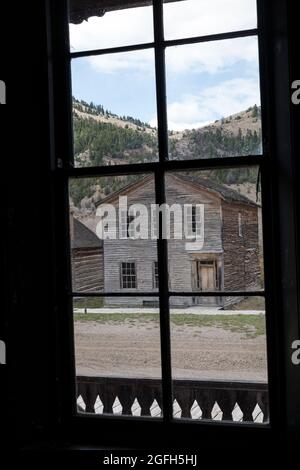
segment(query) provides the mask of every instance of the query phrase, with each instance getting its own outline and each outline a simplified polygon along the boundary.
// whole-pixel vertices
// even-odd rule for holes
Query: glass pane
[[[74,316],[75,348],[77,387],[77,408],[79,412],[86,412],[100,414],[115,414],[156,417],[162,416],[161,369],[159,319],[159,303],[157,298],[111,297],[103,298],[74,298]]]
[[[166,48],[167,83],[167,97],[170,159],[188,159],[222,157],[257,154],[262,154],[261,118],[258,49],[257,38],[251,37]]]
[[[158,147],[156,123],[156,101],[154,63],[154,55],[152,50],[130,52],[78,59],[72,61],[73,122],[75,166],[113,165],[154,161],[158,159]]]
[[[166,222],[170,225],[168,246],[169,266],[169,285],[171,291],[201,292],[206,291],[241,291],[260,290],[264,287],[263,270],[262,222],[261,214],[259,171],[257,166],[252,167],[166,173],[166,198],[168,206],[168,218]],[[222,299],[211,297],[204,300],[212,306],[217,306]]]
[[[137,8],[138,1],[130,1],[132,8],[127,8],[122,1],[112,3],[107,0],[101,0],[94,2],[95,8],[91,7],[85,0],[72,0],[70,3],[70,23],[69,27],[70,39],[70,48],[71,52],[108,48],[132,45],[149,42],[153,42],[153,21],[152,2],[147,0],[147,6]]]
[[[73,291],[78,293],[99,292],[157,292],[157,273],[155,264],[157,260],[157,242],[151,227],[151,205],[155,203],[154,179],[152,175],[122,175],[124,176],[89,178],[82,178],[70,179],[69,189],[70,199],[70,230],[72,257]]]
[[[206,419],[262,423],[268,421],[267,353],[266,348],[265,306],[263,297],[223,298],[221,303],[226,305],[222,307],[210,307],[209,298],[197,297],[172,297],[170,301],[172,367],[174,398],[174,417],[179,418]]]
[[[164,10],[164,17],[165,39],[176,39],[200,36],[256,28],[257,23],[256,0],[187,0],[185,1],[165,1]]]

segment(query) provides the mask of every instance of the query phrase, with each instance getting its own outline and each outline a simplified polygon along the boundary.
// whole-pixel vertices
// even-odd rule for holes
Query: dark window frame
[[[293,282],[296,278],[295,253],[291,248],[289,256],[292,266],[287,270],[284,264],[284,244],[293,240],[295,229],[295,219],[292,213],[295,203],[293,190],[287,187],[282,178],[282,168],[287,169],[290,179],[293,166],[290,129],[290,122],[280,116],[279,105],[285,116],[290,116],[289,92],[288,51],[286,42],[281,33],[286,31],[287,11],[286,2],[273,1],[271,6],[264,0],[258,0],[259,32],[261,79],[264,84],[261,88],[263,121],[267,126],[263,129],[265,154],[263,158],[255,156],[224,158],[221,163],[214,159],[198,161],[166,161],[168,143],[164,131],[167,125],[165,99],[164,64],[164,51],[163,38],[158,35],[155,50],[157,74],[160,162],[153,164],[125,165],[117,167],[101,167],[101,175],[154,172],[156,185],[156,199],[159,204],[164,203],[164,172],[172,170],[259,165],[261,170],[264,236],[265,265],[268,269],[265,290],[266,308],[273,313],[267,316],[270,400],[271,421],[269,426],[209,422],[195,423],[183,420],[174,422],[171,415],[172,386],[170,364],[170,347],[162,343],[162,367],[165,379],[163,385],[164,421],[111,417],[96,418],[90,416],[84,417],[76,415],[75,402],[75,368],[72,360],[73,344],[72,299],[77,294],[70,291],[71,280],[68,255],[61,274],[57,275],[57,283],[60,294],[59,312],[69,312],[60,323],[60,328],[68,335],[61,349],[70,356],[61,378],[61,409],[60,418],[72,436],[89,436],[89,442],[93,442],[93,437],[103,425],[106,433],[100,444],[127,443],[124,433],[131,430],[137,437],[142,430],[149,435],[164,429],[176,441],[176,430],[180,429],[183,442],[190,444],[198,442],[199,436],[210,438],[236,438],[241,442],[259,441],[263,437],[267,440],[279,435],[282,426],[287,427],[285,418],[295,412],[299,423],[300,416],[294,405],[287,403],[289,397],[293,397],[300,386],[295,370],[290,367],[290,355],[286,348],[291,337],[290,333],[281,333],[283,324],[288,328],[294,324],[299,328],[296,290],[289,299],[283,299],[289,289],[281,285],[282,275]],[[69,177],[92,176],[99,174],[99,168],[74,169],[68,158],[72,144],[69,53],[66,39],[68,31],[66,1],[51,4],[52,16],[52,60],[54,101],[54,112],[56,168],[54,168],[56,192],[56,219],[59,227],[68,229],[68,215],[61,209],[61,201],[64,200],[64,208],[68,207],[68,194],[66,182]],[[168,292],[168,269],[167,248],[165,240],[158,240],[160,317],[162,338],[170,338],[168,297],[177,293]],[[160,1],[154,0],[154,23],[159,26],[162,21],[162,6]],[[58,244],[58,253],[69,255],[69,242],[66,238]],[[282,313],[292,304],[295,310],[284,320]],[[281,230],[288,215],[289,232]],[[167,42],[182,43],[199,42],[193,39]],[[284,213],[287,200],[292,204],[288,213]],[[283,380],[283,370],[288,370],[287,383]],[[208,40],[229,36],[220,34],[212,36]],[[279,248],[280,259],[274,260],[274,254]],[[281,74],[283,65],[287,66],[282,78]],[[282,49],[274,47],[274,42],[281,45]],[[285,408],[280,407],[284,398]],[[117,51],[133,49],[125,47]],[[261,295],[260,291],[249,295]],[[215,291],[212,295],[224,295]],[[230,295],[241,295],[240,291]],[[280,208],[279,214],[274,210]],[[278,384],[278,373],[281,378]]]

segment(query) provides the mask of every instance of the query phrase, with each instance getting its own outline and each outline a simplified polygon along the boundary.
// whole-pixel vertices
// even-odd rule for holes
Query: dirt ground
[[[215,327],[198,327],[183,325],[172,325],[172,369],[174,378],[212,379],[265,381],[267,377],[266,340],[264,335],[259,335],[253,338],[248,338],[239,333]],[[96,375],[134,377],[160,377],[160,342],[158,325],[154,322],[143,324],[136,322],[127,322],[117,324],[75,321],[75,335],[76,367],[78,375]]]

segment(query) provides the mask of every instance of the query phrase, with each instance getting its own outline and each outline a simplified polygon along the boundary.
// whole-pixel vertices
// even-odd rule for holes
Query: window
[[[159,287],[159,283],[158,266],[158,262],[155,261],[153,264],[153,287],[156,289],[160,288]]]
[[[133,220],[134,220],[134,215],[129,215],[128,211],[127,213],[122,212],[121,217],[121,231],[122,235],[120,235],[124,238],[131,238],[131,237],[133,234],[133,230],[132,230],[130,225]]]
[[[136,267],[136,266],[135,262],[122,262],[121,265],[121,288],[126,289],[133,289],[137,288]]]
[[[240,212],[238,215],[238,229],[239,237],[243,237],[243,226],[242,215]]]
[[[188,232],[188,236],[191,236],[200,235],[201,231],[201,226],[200,228],[201,220],[201,212],[200,208],[199,208],[194,205],[190,205],[192,206],[187,206],[187,218]]]
[[[269,182],[265,172],[270,157],[263,143],[263,130],[268,125],[265,119],[266,105],[264,97],[265,77],[260,75],[261,26],[257,26],[256,2],[248,1],[252,15],[239,18],[231,11],[223,28],[207,32],[205,26],[195,21],[192,38],[186,28],[178,37],[171,29],[171,12],[197,2],[147,2],[146,10],[153,13],[153,37],[143,44],[141,35],[124,37],[113,34],[113,42],[107,44],[102,37],[92,34],[93,45],[80,44],[84,27],[87,39],[89,28],[99,31],[92,23],[71,27],[71,42],[77,45],[70,49],[72,84],[73,161],[65,167],[66,179],[87,180],[73,192],[78,205],[83,194],[94,201],[96,207],[109,200],[118,209],[118,197],[127,197],[129,202],[147,203],[148,178],[152,178],[156,205],[177,204],[182,207],[183,231],[186,220],[188,236],[200,236],[195,246],[177,239],[160,238],[126,247],[120,239],[109,252],[114,254],[114,267],[120,267],[121,289],[136,289],[133,296],[115,288],[94,294],[115,308],[151,305],[153,284],[159,291],[159,332],[161,339],[161,373],[158,380],[148,384],[160,410],[156,416],[165,423],[186,418],[216,420],[251,422],[254,426],[269,423],[267,351],[265,298],[272,296],[264,285],[265,258],[262,250],[268,225],[258,222],[259,208],[256,200],[257,192],[267,194]],[[260,342],[257,360],[237,369],[230,348],[219,349],[220,357],[210,356],[204,365],[198,360],[203,351],[195,350],[194,361],[178,359],[187,347],[179,327],[183,325],[188,337],[191,325],[199,332],[211,327],[216,339],[221,329],[234,340],[251,338]],[[125,403],[124,415],[133,415],[126,392],[114,383],[115,396]],[[207,378],[217,383],[211,392],[212,407],[205,409],[205,382]],[[116,279],[107,263],[107,243],[103,240],[104,275],[112,282]],[[241,206],[251,221],[249,234],[242,230]],[[199,403],[191,402],[191,381],[197,381]],[[136,262],[121,261],[125,250],[132,250]],[[134,30],[136,8],[127,8],[126,12]],[[92,226],[90,209],[83,208],[80,215]],[[129,222],[128,211],[121,219],[121,225],[128,235]],[[239,403],[234,401],[234,410],[226,407],[238,393],[241,398]],[[150,419],[153,415],[149,403],[142,410]],[[245,412],[250,394],[254,406],[251,412]],[[244,394],[239,387],[241,381],[251,384]],[[237,247],[240,235],[250,246]],[[238,310],[254,312],[254,316],[234,314]],[[80,378],[85,383],[76,390],[87,390],[89,380]],[[106,179],[96,191],[94,179]],[[113,403],[109,403],[108,409],[101,414],[113,414]],[[87,409],[93,413],[95,403],[89,402]],[[108,184],[115,178],[119,178],[122,184]],[[217,10],[218,21],[222,23],[222,12]],[[146,25],[149,18],[147,14],[140,25]],[[162,219],[160,225],[161,235],[166,221]],[[181,396],[183,381],[187,391]],[[79,293],[72,291],[71,296],[76,299]],[[241,356],[241,349],[237,354],[237,361]],[[90,87],[92,82],[97,83],[95,88]]]

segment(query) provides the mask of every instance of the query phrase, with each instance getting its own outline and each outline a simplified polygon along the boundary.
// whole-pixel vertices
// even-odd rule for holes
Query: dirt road
[[[172,325],[172,358],[173,378],[179,378],[241,380],[266,380],[267,376],[265,335],[259,335],[254,338],[247,338],[243,334],[214,327],[198,327],[183,325]],[[76,366],[78,375],[98,375],[132,377],[160,377],[160,350],[159,327],[153,322],[148,322],[140,325],[137,321],[114,324],[104,323],[75,321]]]

